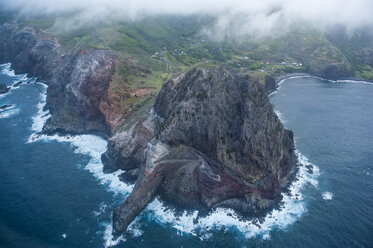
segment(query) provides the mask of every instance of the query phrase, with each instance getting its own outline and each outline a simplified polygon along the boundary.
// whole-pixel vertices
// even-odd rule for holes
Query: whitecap
[[[18,114],[20,110],[21,109],[12,109],[8,110],[0,112],[0,119],[8,118],[13,117],[13,116]]]
[[[0,99],[5,97],[6,96],[10,94],[10,91],[6,92],[8,93],[0,94]]]
[[[134,185],[124,183],[119,177],[123,172],[122,170],[118,170],[112,173],[103,173],[103,165],[101,161],[101,155],[107,150],[107,141],[98,136],[92,135],[77,135],[73,136],[69,135],[64,136],[54,135],[50,136],[46,135],[39,135],[30,142],[41,141],[47,142],[54,141],[61,142],[70,144],[74,150],[74,153],[88,155],[90,159],[88,163],[84,168],[90,172],[96,179],[110,191],[116,194],[121,194],[126,197],[133,189]],[[116,240],[113,240],[111,224],[107,224],[104,234],[105,247],[109,247],[117,244],[126,239],[122,236]],[[107,209],[105,204],[101,204],[99,211],[93,213],[98,216]],[[133,228],[128,231],[132,230],[133,236],[142,235],[142,230]]]
[[[14,86],[14,84],[11,86],[9,87],[8,85],[9,89],[8,92],[5,93],[0,95],[0,99],[5,97],[6,96],[10,95],[14,90],[19,89],[24,82],[23,82],[17,86]]]
[[[264,234],[262,238],[264,239],[262,240],[270,240],[270,236],[271,237],[269,233],[265,234]]]
[[[88,164],[83,168],[87,170],[100,181],[100,183],[107,186],[110,191],[116,194],[120,193],[124,195],[128,195],[133,189],[133,185],[122,182],[119,177],[123,172],[122,170],[118,170],[112,173],[103,173],[103,165],[101,161],[101,155],[106,151],[107,147],[107,141],[99,136],[93,135],[69,135],[61,136],[57,135],[40,135],[33,139],[32,142],[39,141],[54,141],[66,143],[70,143],[75,153],[87,155],[90,157]]]
[[[118,238],[114,240],[114,238],[112,234],[112,224],[110,223],[106,223],[106,227],[104,233],[104,237],[103,237],[105,242],[104,243],[104,247],[107,248],[113,246],[115,246],[121,242],[125,242],[127,240],[124,237],[124,235],[122,235]]]
[[[141,228],[141,226],[139,222],[137,221],[133,221],[128,227],[127,232],[130,233],[132,237],[138,237],[142,236],[144,232]]]
[[[319,175],[319,171],[318,167],[309,162],[308,158],[296,151],[299,163],[298,170],[295,181],[289,187],[289,193],[282,193],[282,205],[277,209],[273,210],[265,216],[263,220],[260,224],[253,222],[253,220],[243,220],[233,209],[219,208],[215,209],[205,217],[198,217],[199,212],[197,210],[189,212],[185,211],[181,214],[177,215],[174,209],[166,207],[158,197],[148,205],[143,214],[149,220],[154,220],[159,224],[168,226],[176,230],[179,235],[187,234],[197,236],[202,240],[212,236],[214,231],[229,228],[233,230],[237,230],[247,238],[253,238],[258,236],[264,239],[270,239],[270,231],[276,228],[284,230],[304,215],[307,211],[306,203],[302,194],[303,188],[307,185],[312,185],[317,187],[317,179]],[[122,235],[118,240],[112,241],[112,236],[111,234],[112,228],[110,223],[106,228],[105,237],[104,236],[106,247],[118,244],[121,240],[125,240]],[[309,173],[308,166],[313,166],[313,174]],[[139,218],[136,218],[131,225],[136,225]],[[129,227],[128,232],[131,232]],[[110,236],[108,233],[110,229]]]
[[[286,121],[282,114],[279,110],[274,110],[275,113],[278,117],[282,123],[286,123]]]
[[[53,141],[66,143],[70,143],[75,153],[87,155],[90,157],[88,164],[83,168],[90,172],[98,179],[100,183],[106,186],[108,190],[116,194],[120,193],[125,196],[129,194],[133,189],[133,185],[127,184],[121,181],[119,177],[123,172],[121,169],[109,174],[103,172],[103,165],[101,161],[101,156],[107,149],[107,141],[98,136],[92,135],[70,135],[60,136],[56,134],[52,136],[41,134],[42,129],[50,115],[48,110],[44,111],[44,107],[46,103],[46,91],[47,87],[45,84],[41,84],[45,88],[41,94],[40,101],[37,106],[38,110],[36,114],[32,117],[33,121],[31,129],[33,132],[30,136],[27,142],[28,143],[40,141],[48,142]],[[121,241],[126,240],[122,237],[121,237],[114,241],[111,233],[112,229],[111,224],[106,227],[104,235],[105,247],[107,247],[118,244]],[[102,204],[98,213],[105,211],[106,205]],[[133,229],[134,235],[140,235],[140,231]]]
[[[290,194],[283,193],[283,203],[281,208],[272,210],[264,219],[264,222],[259,226],[249,221],[244,221],[231,209],[219,208],[213,211],[207,216],[202,218],[198,218],[198,211],[185,212],[177,217],[173,209],[168,208],[157,198],[149,204],[144,213],[147,218],[154,219],[160,224],[167,225],[175,229],[181,234],[185,233],[196,236],[205,237],[212,235],[212,230],[220,230],[225,227],[235,228],[239,231],[244,234],[246,238],[252,238],[258,235],[265,239],[269,238],[270,232],[273,228],[285,229],[303,215],[307,210],[301,192],[302,188],[308,183],[314,185],[313,181],[318,177],[319,171],[317,167],[313,165],[313,174],[308,173],[306,166],[311,164],[307,158],[297,152],[300,164],[297,179],[289,188]],[[126,184],[119,180],[119,176],[122,172],[121,170],[108,174],[103,173],[103,166],[100,159],[101,154],[106,150],[106,141],[99,137],[92,135],[62,136],[46,136],[42,135],[42,140],[53,140],[61,142],[70,142],[73,147],[76,147],[75,152],[89,155],[91,158],[86,168],[112,192],[127,195],[132,191],[133,185]],[[104,235],[105,247],[113,246],[126,239],[122,236],[116,240],[113,240],[111,223],[106,226]],[[131,225],[128,230],[134,237],[141,236],[143,232],[138,226],[136,219]]]
[[[199,238],[201,241],[205,241],[210,240],[213,236],[213,234],[211,233],[204,233],[200,235]]]
[[[316,166],[311,164],[308,159],[299,152],[296,152],[299,163],[299,170],[297,173],[296,180],[290,185],[289,189],[290,193],[282,193],[283,198],[281,208],[273,210],[265,216],[263,222],[259,225],[251,220],[242,220],[233,209],[218,208],[205,217],[198,217],[198,211],[193,211],[189,212],[185,211],[180,215],[177,215],[173,209],[168,208],[157,198],[148,205],[144,213],[148,219],[152,219],[161,224],[169,226],[173,228],[181,235],[184,233],[199,237],[203,239],[212,234],[213,230],[221,230],[227,227],[236,229],[247,238],[252,238],[259,235],[264,239],[270,238],[270,231],[276,228],[285,230],[288,226],[292,224],[304,215],[307,211],[306,205],[302,195],[302,190],[306,184],[310,184],[315,186],[314,180],[319,176],[319,170]],[[313,165],[313,174],[308,173],[307,166]]]
[[[51,116],[48,110],[43,110],[46,103],[46,93],[47,85],[40,83],[44,88],[41,94],[40,101],[37,106],[38,110],[35,116],[32,117],[33,123],[31,128],[34,133],[29,138],[27,142],[46,141],[53,141],[70,143],[76,153],[87,155],[91,158],[88,163],[84,168],[93,174],[102,184],[107,185],[109,190],[115,193],[120,193],[126,195],[133,190],[133,185],[126,184],[119,179],[119,175],[123,173],[122,169],[109,174],[103,172],[103,165],[101,161],[101,156],[107,149],[107,141],[99,136],[93,135],[70,135],[60,136],[56,134],[51,136],[42,134],[40,134],[47,119]]]
[[[260,225],[250,220],[242,220],[233,209],[217,208],[205,217],[198,217],[198,211],[184,212],[180,215],[176,215],[175,210],[168,208],[157,198],[149,204],[142,215],[149,219],[153,219],[160,224],[169,226],[176,230],[180,235],[187,234],[199,237],[203,239],[212,235],[213,230],[221,230],[227,227],[237,230],[247,238],[251,238],[259,236],[265,239],[270,238],[270,231],[276,228],[284,230],[299,219],[307,212],[306,203],[302,195],[302,191],[305,185],[309,184],[316,187],[319,174],[319,170],[316,166],[311,164],[308,159],[296,150],[299,164],[296,180],[290,185],[288,193],[282,193],[283,198],[281,207],[270,211],[264,218]],[[133,190],[133,186],[122,182],[118,177],[124,172],[120,170],[110,174],[103,173],[103,166],[101,160],[101,154],[105,152],[107,147],[107,143],[103,138],[93,135],[60,136],[56,135],[51,136],[43,135],[38,136],[34,133],[30,142],[37,141],[51,141],[66,142],[70,143],[76,153],[88,155],[91,158],[85,168],[93,174],[109,191],[127,196]],[[46,98],[42,98],[38,106],[38,114],[33,118],[34,122],[32,128],[33,131],[40,132],[48,116],[48,112],[43,110]],[[104,232],[104,246],[109,247],[126,240],[123,235],[117,239],[113,240],[111,223],[107,223]],[[133,236],[142,235],[142,230],[138,228],[133,229],[129,228],[129,231]],[[137,227],[138,219],[137,217],[130,227]],[[309,173],[307,167],[311,165],[313,168],[313,174]]]
[[[14,77],[15,75],[14,69],[13,71],[11,68],[11,63],[8,63],[0,65],[2,67],[3,67],[1,72],[6,75],[10,77]]]
[[[328,192],[324,192],[322,195],[322,196],[324,200],[332,200],[334,195],[332,194],[334,193]]]
[[[40,94],[40,99],[38,104],[37,105],[37,113],[32,117],[32,121],[33,121],[31,129],[34,133],[29,136],[27,143],[31,143],[41,138],[39,134],[42,130],[44,126],[46,121],[51,117],[49,110],[44,110],[44,109],[46,102],[46,95],[47,85],[42,83],[37,83],[43,87],[42,91]]]
[[[7,111],[11,109],[14,109],[16,105],[14,104],[12,104],[2,109],[0,109],[0,113],[3,112]]]
[[[99,210],[97,211],[93,211],[93,212],[95,216],[99,216],[100,215],[106,211],[107,205],[103,202],[101,202],[99,206]]]
[[[1,69],[1,73],[6,75],[15,79],[16,82],[20,81],[24,82],[28,80],[27,75],[28,74],[18,74],[16,75],[14,70],[12,69],[11,68],[11,63],[8,63],[0,65]]]
[[[65,239],[66,239],[67,235],[66,234],[62,234],[62,238]]]

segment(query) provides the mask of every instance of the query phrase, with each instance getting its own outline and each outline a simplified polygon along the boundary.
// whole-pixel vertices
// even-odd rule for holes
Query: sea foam
[[[322,195],[322,196],[324,200],[332,200],[334,195],[332,194],[334,193],[328,192],[324,192]]]
[[[215,209],[205,217],[198,217],[198,210],[189,212],[185,211],[181,214],[176,214],[174,209],[166,207],[158,197],[146,207],[143,214],[148,221],[153,220],[162,225],[175,229],[176,233],[182,236],[184,234],[196,236],[202,240],[210,239],[213,235],[213,231],[230,229],[231,230],[236,230],[246,238],[253,238],[258,236],[264,239],[270,239],[270,233],[274,228],[284,230],[303,216],[307,211],[306,202],[303,196],[302,191],[306,185],[318,186],[317,179],[319,175],[319,171],[318,167],[310,163],[307,157],[296,151],[298,159],[298,170],[296,178],[289,188],[289,192],[281,194],[283,198],[280,207],[269,212],[260,224],[253,219],[249,220],[243,220],[233,209],[219,208]],[[118,244],[118,240],[112,241],[112,236],[106,233],[105,238],[105,243],[106,247]],[[106,232],[112,231],[110,222],[106,227]],[[139,216],[131,225],[138,226]],[[308,172],[308,166],[313,166],[313,174]],[[131,233],[131,226],[128,229],[128,233]],[[126,239],[121,236],[122,241]]]
[[[276,228],[284,230],[299,219],[307,212],[306,203],[302,194],[302,189],[308,184],[318,187],[317,178],[319,174],[319,170],[316,166],[311,164],[305,156],[296,150],[299,164],[298,170],[295,181],[290,185],[288,193],[282,193],[282,202],[280,207],[271,211],[264,217],[263,221],[259,224],[252,220],[242,220],[232,209],[218,208],[214,210],[205,217],[198,217],[198,211],[184,212],[180,215],[177,215],[174,210],[167,207],[157,198],[147,206],[142,215],[149,220],[151,219],[162,225],[172,228],[180,235],[186,234],[196,236],[203,240],[211,238],[214,231],[228,228],[232,228],[239,231],[246,238],[252,238],[258,235],[264,239],[270,239],[270,231]],[[103,173],[103,165],[101,161],[101,154],[105,152],[107,147],[107,143],[103,138],[93,135],[60,136],[56,135],[50,136],[38,134],[42,129],[45,122],[49,116],[49,112],[43,110],[45,103],[45,92],[43,92],[38,107],[38,112],[33,118],[33,122],[32,129],[35,133],[30,136],[28,142],[43,141],[69,142],[76,153],[89,155],[90,159],[85,168],[89,171],[110,191],[116,194],[120,193],[125,197],[133,190],[133,186],[120,181],[119,176],[123,171],[119,170],[110,174]],[[108,248],[126,240],[123,234],[120,238],[113,240],[111,223],[105,223],[104,240],[104,246]],[[128,232],[134,236],[141,236],[142,232],[138,217],[129,227]],[[313,166],[313,174],[308,173],[307,166]]]
[[[33,123],[31,129],[33,132],[30,136],[27,142],[29,143],[39,141],[48,141],[46,142],[54,141],[68,143],[70,144],[76,153],[87,155],[91,158],[85,168],[93,174],[103,184],[107,185],[110,190],[115,193],[121,193],[126,195],[133,190],[133,185],[129,185],[119,180],[119,175],[124,171],[119,170],[110,174],[103,173],[103,165],[101,162],[101,155],[107,150],[107,141],[100,137],[95,135],[68,135],[60,136],[56,134],[51,136],[49,135],[41,134],[41,132],[45,123],[50,116],[49,111],[44,109],[46,102],[46,93],[47,85],[40,83],[43,86],[43,90],[40,95],[40,100],[37,106],[38,112],[32,117]]]
[[[279,110],[274,110],[275,113],[283,124],[287,123],[286,122],[286,120],[282,114]]]
[[[150,204],[146,210],[150,217],[154,218],[157,222],[168,225],[183,233],[188,233],[192,235],[203,235],[214,230],[220,230],[226,227],[236,228],[240,232],[247,238],[252,238],[259,235],[263,238],[269,238],[269,232],[274,228],[284,229],[293,223],[303,215],[307,211],[305,202],[302,195],[302,190],[306,184],[317,185],[316,179],[319,175],[319,169],[308,161],[308,159],[299,152],[296,152],[299,163],[299,169],[295,180],[289,188],[289,193],[282,193],[283,200],[279,209],[275,209],[270,212],[264,217],[264,221],[259,225],[251,220],[242,220],[232,209],[218,208],[210,213],[207,217],[198,218],[198,210],[191,213],[184,212],[181,216],[176,216],[174,210],[165,207],[158,198]],[[313,174],[308,173],[307,166],[313,165]]]
[[[18,114],[20,110],[21,109],[16,109],[13,107],[14,108],[9,108],[5,110],[0,112],[0,119],[9,118],[13,116]]]
[[[11,70],[11,64],[9,63],[5,64],[0,65],[0,67],[1,73],[6,75],[12,78],[13,82],[13,84],[9,86],[9,90],[7,93],[3,94],[0,95],[0,99],[1,99],[11,94],[13,90],[20,88],[21,85],[29,80],[27,76],[27,74],[23,74],[15,75],[14,70]],[[18,84],[16,87],[15,85],[19,82],[21,82],[21,84]]]
[[[31,129],[33,132],[27,141],[29,143],[41,141],[42,142],[49,142],[54,141],[58,142],[69,143],[76,154],[77,153],[87,155],[90,157],[89,161],[84,168],[94,175],[101,184],[106,186],[107,189],[115,194],[122,194],[125,198],[133,189],[133,185],[127,184],[121,181],[119,177],[123,172],[122,170],[118,170],[112,173],[103,173],[103,165],[101,161],[101,155],[107,150],[107,141],[98,136],[92,135],[67,135],[63,136],[55,135],[49,135],[41,134],[41,132],[45,123],[50,116],[49,111],[44,109],[46,102],[46,93],[47,85],[42,84],[44,89],[41,93],[40,101],[37,106],[38,112],[32,117],[33,123]],[[120,238],[114,241],[111,235],[111,225],[107,224],[104,235],[105,246],[111,246],[125,240],[124,238]],[[97,215],[101,214],[101,211],[105,211],[106,206],[103,204],[104,207],[100,209]],[[137,233],[141,232],[140,229]]]
[[[49,115],[49,110],[44,110],[44,109],[46,102],[46,95],[47,85],[42,83],[38,83],[42,88],[42,92],[40,93],[40,97],[39,102],[37,105],[37,113],[32,117],[32,121],[33,121],[31,129],[34,133],[31,134],[28,140],[28,143],[35,141],[41,138],[40,133],[42,130],[47,119],[51,117],[50,113]]]
[[[0,67],[2,67],[1,73],[2,73],[10,77],[14,77],[15,75],[14,69],[13,71],[11,68],[11,63],[8,63],[0,65]]]

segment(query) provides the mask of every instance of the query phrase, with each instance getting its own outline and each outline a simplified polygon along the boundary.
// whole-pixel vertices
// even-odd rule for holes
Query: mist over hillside
[[[216,1],[210,0],[197,1],[197,0],[183,1],[158,0],[154,1],[144,0],[85,0],[77,1],[17,0],[0,0],[1,10],[14,12],[18,18],[29,18],[46,15],[65,15],[64,18],[57,19],[56,27],[66,29],[75,29],[84,25],[96,25],[110,21],[119,20],[139,20],[150,16],[169,15],[177,15],[182,16],[193,15],[210,16],[214,17],[214,22],[207,27],[201,26],[202,30],[211,37],[219,39],[226,37],[241,37],[246,35],[265,36],[269,35],[276,31],[286,31],[294,25],[309,25],[323,30],[329,28],[342,25],[349,34],[356,28],[366,27],[371,29],[373,25],[373,17],[371,13],[373,2],[369,0],[349,0],[345,1],[335,0],[326,1],[318,0],[307,1],[285,0],[268,0],[264,1],[250,0],[240,0],[234,1],[220,0]]]
[[[326,247],[370,247],[372,226],[370,192],[362,192],[371,186],[372,115],[373,57],[373,0],[32,0],[0,0],[0,139],[5,148],[0,150],[0,166],[5,176],[0,187],[0,233],[0,247],[23,247],[26,242],[31,247],[119,247]]]

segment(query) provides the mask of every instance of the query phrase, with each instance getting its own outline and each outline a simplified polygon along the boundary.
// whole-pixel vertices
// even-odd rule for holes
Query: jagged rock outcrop
[[[168,82],[161,91],[151,112],[127,130],[115,134],[109,141],[108,151],[102,156],[106,172],[123,169],[122,178],[136,180],[134,190],[122,205],[113,212],[113,233],[116,237],[125,231],[127,227],[158,193],[166,200],[186,208],[199,208],[207,210],[217,206],[231,207],[245,214],[257,214],[274,205],[280,198],[280,191],[289,183],[289,177],[294,170],[294,149],[292,133],[284,129],[280,121],[274,113],[265,89],[255,79],[239,73],[220,68],[208,69],[198,68]],[[26,73],[48,82],[47,107],[52,113],[43,130],[48,133],[60,132],[79,133],[93,131],[99,131],[109,133],[113,131],[107,119],[109,109],[108,102],[104,103],[108,88],[117,67],[117,58],[114,52],[107,50],[83,49],[78,47],[65,52],[59,45],[57,39],[28,27],[20,28],[15,24],[7,24],[0,27],[0,62],[11,62],[18,73]],[[266,84],[268,90],[273,89],[273,82],[268,78]]]
[[[203,70],[196,70],[190,72],[179,81],[171,81],[166,84],[159,94],[154,106],[155,111],[165,120],[159,137],[162,142],[172,145],[183,144],[197,149],[205,154],[210,158],[228,167],[240,177],[250,182],[254,182],[278,170],[280,161],[289,157],[289,151],[283,148],[289,146],[287,137],[292,135],[287,131],[283,131],[283,126],[274,113],[264,90],[255,80],[243,75],[236,75],[223,70],[218,70],[211,72]]]
[[[117,61],[117,56],[113,51],[107,50],[84,49],[79,47],[65,51],[60,47],[57,38],[49,34],[46,34],[41,31],[36,32],[34,28],[26,27],[21,28],[16,24],[5,24],[0,27],[0,62],[11,62],[17,73],[26,73],[32,76],[38,77],[39,80],[43,80],[49,85],[47,95],[47,108],[51,110],[52,116],[48,121],[44,128],[44,132],[51,133],[57,132],[80,133],[92,131],[98,131],[110,134],[112,130],[105,119],[105,115],[101,109],[102,102],[116,69]]]
[[[113,220],[113,233],[115,237],[121,234],[134,219],[158,193],[166,200],[184,207],[201,208],[208,209],[219,206],[232,207],[245,214],[257,214],[270,207],[279,200],[281,190],[288,185],[290,175],[294,172],[294,148],[292,132],[284,129],[269,101],[265,89],[258,83],[257,79],[221,68],[209,69],[198,68],[167,82],[162,89],[154,105],[154,113],[150,114],[145,122],[140,122],[121,135],[126,138],[122,138],[117,147],[113,147],[104,156],[115,154],[112,149],[119,151],[123,156],[115,161],[131,158],[130,154],[137,159],[138,178],[133,191],[121,207],[114,211]],[[139,136],[140,130],[148,134],[145,139]]]
[[[141,166],[146,163],[145,150],[147,148],[148,144],[155,135],[155,127],[156,117],[151,117],[154,115],[148,115],[143,118],[128,130],[120,132],[109,139],[108,144],[108,148],[106,152],[102,155],[102,160],[104,164],[104,172],[112,172],[121,169],[128,172],[132,170],[136,170],[138,175],[138,171]],[[132,172],[128,173],[131,174]]]
[[[277,86],[276,79],[268,75],[266,75],[265,78],[264,82],[266,91],[269,93],[270,93],[276,90]]]
[[[57,67],[49,84],[48,91],[47,106],[53,114],[52,118],[48,120],[44,128],[45,131],[51,133],[58,131],[81,133],[91,131],[101,131],[107,133],[111,132],[106,122],[105,117],[100,109],[101,102],[108,88],[115,71],[116,65],[116,56],[112,51],[100,50],[83,51],[79,49],[62,59],[61,66]]]
[[[0,26],[0,63],[11,62],[18,73],[27,73],[30,75],[37,77],[41,80],[50,80],[53,75],[53,71],[56,66],[60,51],[57,41],[53,36],[37,34],[34,28],[28,27],[21,28],[16,24],[11,24],[7,23]]]

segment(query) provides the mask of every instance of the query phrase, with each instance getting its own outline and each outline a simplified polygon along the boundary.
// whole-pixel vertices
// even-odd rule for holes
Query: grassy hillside
[[[277,76],[288,73],[299,72],[317,73],[331,66],[343,71],[349,71],[351,75],[373,80],[373,37],[367,35],[360,31],[351,38],[345,36],[343,30],[335,30],[327,34],[305,27],[295,27],[286,33],[275,34],[270,37],[259,39],[252,37],[245,37],[239,40],[227,40],[223,42],[217,42],[209,39],[200,32],[201,28],[212,23],[214,19],[210,17],[191,16],[187,17],[167,16],[145,18],[137,21],[120,21],[101,24],[90,27],[83,27],[66,30],[55,27],[55,17],[46,17],[30,20],[19,20],[20,25],[29,25],[46,34],[56,36],[63,49],[68,50],[75,47],[80,47],[84,49],[111,49],[116,51],[119,57],[119,62],[117,70],[109,89],[109,99],[113,106],[113,111],[125,117],[122,121],[149,104],[165,82],[173,76],[198,65],[225,65],[257,76],[263,84],[266,75]],[[57,18],[60,23],[71,16],[61,16]],[[9,21],[9,16],[0,16],[0,21]]]
[[[352,68],[351,70],[356,77],[367,78],[365,79],[373,80],[373,34],[368,32],[364,29],[358,30],[352,33],[348,33],[342,28],[336,28],[325,35],[333,44],[339,48],[351,64]]]

